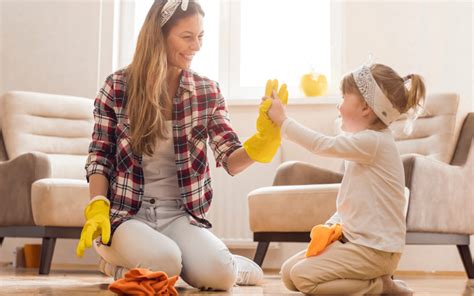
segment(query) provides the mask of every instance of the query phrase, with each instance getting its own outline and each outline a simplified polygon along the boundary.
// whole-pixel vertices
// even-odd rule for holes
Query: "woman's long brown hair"
[[[152,155],[157,138],[165,139],[169,136],[166,129],[164,110],[172,105],[171,97],[168,93],[167,68],[166,38],[170,30],[180,19],[197,14],[205,15],[197,2],[190,1],[186,11],[181,11],[180,5],[166,24],[161,29],[161,11],[166,1],[156,0],[150,9],[138,37],[136,48],[132,62],[125,70],[125,75],[127,83],[126,91],[127,95],[127,109],[130,125],[131,144],[134,153]]]

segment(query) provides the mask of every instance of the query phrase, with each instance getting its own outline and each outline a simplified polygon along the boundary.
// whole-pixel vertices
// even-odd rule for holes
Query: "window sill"
[[[288,105],[296,105],[300,106],[309,105],[336,105],[341,102],[341,98],[337,96],[323,96],[319,97],[304,97],[288,98]],[[255,106],[260,104],[261,100],[253,99],[235,99],[229,100],[225,100],[229,106]]]

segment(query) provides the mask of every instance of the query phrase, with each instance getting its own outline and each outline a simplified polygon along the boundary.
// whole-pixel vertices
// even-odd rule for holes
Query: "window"
[[[288,84],[291,97],[301,97],[302,93],[299,88],[299,81],[302,75],[313,70],[326,75],[330,86],[329,94],[337,94],[337,86],[332,83],[334,77],[339,77],[340,51],[339,3],[328,0],[257,0],[199,0],[206,15],[204,19],[204,42],[200,53],[196,55],[192,65],[193,70],[219,82],[226,99],[259,99],[263,94],[263,90],[267,79],[276,78]],[[139,31],[153,0],[135,0],[133,44],[135,44]],[[132,54],[126,55],[130,58]]]
[[[231,27],[240,29],[234,29],[231,48],[235,49],[235,63],[231,63],[232,67],[230,82],[231,93],[244,98],[262,94],[262,87],[268,78],[276,78],[288,84],[290,94],[299,94],[299,80],[302,75],[313,70],[325,74],[330,80],[331,74],[330,29],[330,0],[321,1],[307,0],[290,1],[282,0],[240,0],[240,10],[236,6],[235,11],[239,11],[240,15],[233,14],[231,18]]]

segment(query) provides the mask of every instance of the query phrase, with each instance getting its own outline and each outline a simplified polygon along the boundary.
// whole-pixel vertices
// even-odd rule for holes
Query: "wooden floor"
[[[0,295],[70,295],[74,296],[85,295],[116,295],[106,289],[112,280],[89,268],[67,267],[55,267],[49,276],[39,276],[36,269],[16,269],[10,266],[0,267]],[[396,274],[396,278],[404,280],[415,291],[415,295],[474,295],[474,287],[469,287],[472,283],[461,273],[427,274],[421,273],[406,272]],[[265,281],[262,286],[254,287],[234,287],[230,292],[201,292],[188,286],[183,281],[178,281],[177,285],[180,295],[303,295],[286,290],[280,280],[277,271],[266,271]]]

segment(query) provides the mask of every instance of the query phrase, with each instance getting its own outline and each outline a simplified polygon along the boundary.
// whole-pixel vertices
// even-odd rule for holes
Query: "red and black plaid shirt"
[[[213,152],[217,166],[223,166],[228,172],[227,161],[230,154],[242,146],[237,135],[231,127],[226,105],[217,83],[190,71],[183,70],[176,96],[173,100],[173,137],[179,189],[187,212],[194,218],[193,222],[204,227],[212,227],[205,217],[212,199],[212,191],[206,151],[208,142]],[[107,78],[94,103],[94,112],[95,124],[86,165],[87,179],[93,174],[103,174],[110,181],[107,196],[111,203],[110,216],[113,233],[120,224],[136,214],[140,207],[144,190],[144,180],[142,166],[142,156],[134,154],[131,149],[129,120],[126,111],[126,81],[123,70],[119,70]]]

